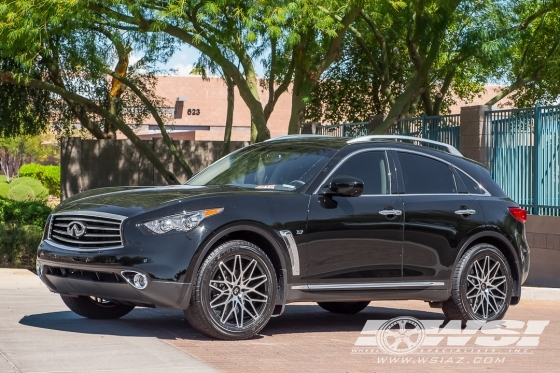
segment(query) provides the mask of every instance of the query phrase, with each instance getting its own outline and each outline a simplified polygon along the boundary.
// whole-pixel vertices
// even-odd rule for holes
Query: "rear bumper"
[[[150,279],[149,275],[135,268],[125,267],[116,267],[108,268],[104,266],[74,265],[70,267],[66,264],[38,259],[42,265],[41,280],[51,291],[63,295],[78,296],[76,295],[92,296],[114,301],[133,304],[139,306],[175,309],[186,309],[189,303],[190,295],[190,284],[186,283],[158,281]],[[148,280],[146,288],[141,290],[134,287],[120,273],[128,270],[143,273],[147,276]]]

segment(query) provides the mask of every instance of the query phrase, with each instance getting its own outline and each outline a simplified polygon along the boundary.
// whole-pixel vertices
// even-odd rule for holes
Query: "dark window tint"
[[[456,187],[454,178],[448,166],[444,163],[431,158],[409,153],[398,153],[399,159],[404,180],[405,193],[410,194],[426,194],[449,193],[456,193]]]
[[[343,163],[333,174],[333,178],[337,176],[352,176],[361,179],[364,183],[364,190],[363,194],[390,194],[390,186],[387,171],[388,170],[385,153],[384,151],[369,151],[354,155]]]
[[[485,192],[480,186],[480,185],[471,178],[461,171],[458,171],[459,176],[461,179],[466,188],[467,192],[473,194],[485,194]]]

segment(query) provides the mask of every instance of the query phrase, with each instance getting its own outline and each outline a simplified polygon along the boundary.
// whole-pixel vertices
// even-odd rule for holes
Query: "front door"
[[[401,197],[391,193],[391,178],[387,153],[382,150],[369,150],[355,153],[342,162],[327,179],[324,185],[329,183],[335,176],[354,176],[364,181],[364,193],[358,197],[326,197],[316,194],[312,195],[309,209],[308,228],[307,269],[306,276],[309,288],[319,290],[356,290],[380,287],[380,283],[385,282],[398,286],[402,276],[403,208]]]

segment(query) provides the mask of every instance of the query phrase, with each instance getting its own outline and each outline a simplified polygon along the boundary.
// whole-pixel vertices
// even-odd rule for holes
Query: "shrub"
[[[29,177],[19,177],[21,178],[14,179],[11,185],[12,188],[23,185],[30,187],[33,191],[34,198],[33,199],[38,201],[45,202],[48,200],[49,195],[49,191],[43,185],[39,180]]]
[[[10,188],[10,185],[6,183],[0,183],[0,197],[5,198],[7,198],[8,192]]]
[[[48,190],[50,194],[55,196],[60,197],[60,166],[56,166],[52,165],[46,166],[34,163],[21,166],[19,173],[20,179],[27,178],[32,178],[40,181]]]
[[[33,225],[21,225],[13,223],[0,224],[0,265],[12,267],[23,267],[34,270],[35,265],[37,248],[40,243],[42,236],[42,229]]]
[[[9,189],[7,196],[10,200],[11,199],[15,201],[33,201],[35,197],[34,193],[32,188],[26,185],[20,184],[19,185],[13,186]]]
[[[33,163],[29,163],[31,164],[26,164],[21,166],[19,170],[19,176],[22,177],[29,177],[42,181],[43,175],[45,168],[45,166],[39,164]]]
[[[43,179],[41,180],[44,186],[48,189],[50,194],[55,196],[60,197],[61,185],[61,173],[60,166],[45,166],[43,174]]]
[[[6,175],[0,175],[0,183],[6,183],[8,182],[7,179]]]
[[[37,248],[42,238],[42,234],[48,215],[53,211],[47,206],[38,202],[19,202],[0,198],[0,266],[19,267],[24,267],[34,271]]]
[[[45,225],[49,214],[53,211],[51,208],[44,204],[39,202],[21,202],[0,198],[0,222],[9,222],[21,225],[34,225],[42,229]]]

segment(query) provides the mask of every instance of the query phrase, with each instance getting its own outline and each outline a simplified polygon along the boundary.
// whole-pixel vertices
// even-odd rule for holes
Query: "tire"
[[[124,305],[98,298],[84,296],[72,297],[61,295],[62,300],[70,310],[79,315],[91,319],[117,319],[131,312],[136,307],[132,306]]]
[[[485,243],[476,245],[469,249],[460,260],[453,274],[451,297],[443,303],[442,309],[446,317],[451,320],[460,320],[464,323],[469,320],[493,321],[502,319],[506,313],[510,305],[513,286],[510,267],[504,255],[494,246]]]
[[[360,301],[358,302],[318,302],[318,305],[325,310],[333,313],[346,314],[355,314],[360,312],[364,309],[369,305],[370,301]]]
[[[274,268],[269,258],[261,249],[249,242],[237,240],[224,243],[211,252],[199,269],[192,292],[190,304],[185,313],[188,322],[197,330],[213,338],[227,340],[238,340],[250,338],[261,331],[270,319],[275,305],[277,289],[277,280]]]

